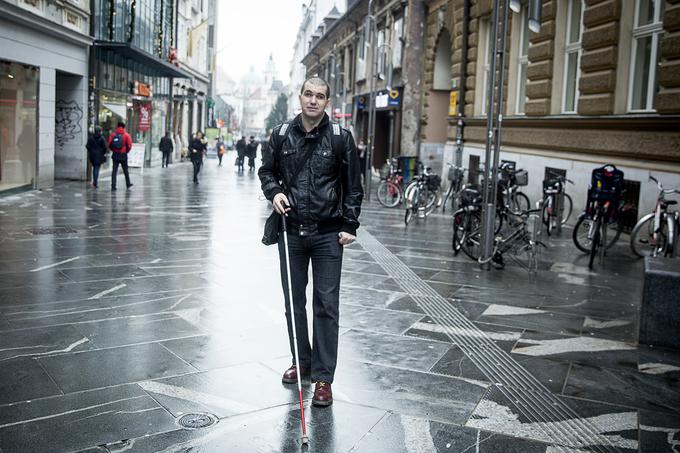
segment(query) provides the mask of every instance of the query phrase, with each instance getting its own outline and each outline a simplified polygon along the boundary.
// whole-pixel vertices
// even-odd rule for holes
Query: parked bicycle
[[[669,206],[676,205],[678,200],[667,200],[665,196],[675,193],[680,194],[680,188],[665,189],[657,179],[650,175],[649,180],[655,182],[659,191],[655,208],[653,212],[646,215],[638,221],[631,233],[630,246],[633,253],[639,257],[650,256],[661,256],[672,257],[677,256],[678,240],[678,229],[680,225],[680,211],[669,211]]]
[[[381,180],[376,189],[377,198],[380,204],[386,207],[396,207],[402,202],[404,194],[404,179],[401,171],[397,167],[397,163],[396,159],[389,159],[380,171],[380,176]]]
[[[482,264],[492,263],[498,269],[504,268],[505,264],[504,256],[508,256],[519,265],[531,273],[537,272],[538,268],[538,257],[540,253],[540,248],[547,248],[543,243],[538,240],[541,227],[541,222],[539,216],[541,209],[531,209],[518,212],[510,212],[510,215],[515,216],[516,220],[511,223],[515,225],[505,236],[497,235],[494,242],[494,248],[490,258],[483,260],[479,257],[478,262]]]
[[[573,204],[571,197],[565,191],[565,187],[567,182],[574,184],[572,181],[561,175],[556,173],[550,173],[548,179],[543,181],[543,196],[542,207],[543,205],[542,218],[543,224],[546,225],[548,237],[554,228],[561,217],[561,225],[566,224],[572,212]]]
[[[595,256],[599,254],[601,262],[604,258],[605,251],[613,246],[618,240],[622,230],[619,220],[621,208],[620,203],[623,184],[623,172],[619,170],[613,165],[608,164],[594,170],[592,174],[591,186],[588,191],[587,205],[586,209],[580,216],[574,228],[572,237],[577,248],[585,253],[589,253],[589,268],[592,268]]]
[[[456,256],[461,250],[469,257],[474,260],[478,259],[480,255],[480,247],[482,220],[482,195],[478,187],[473,185],[467,185],[462,187],[459,203],[459,209],[454,213],[453,220],[452,248]]]
[[[519,190],[520,187],[528,185],[528,171],[521,169],[516,171],[512,164],[506,162],[500,166],[498,176],[498,187],[496,207],[497,211],[495,232],[498,233],[502,228],[504,222],[508,222],[512,226],[517,217],[511,213],[528,211],[531,207],[529,199],[526,195]]]
[[[409,184],[404,191],[404,196],[406,208],[404,221],[407,226],[414,217],[422,218],[426,218],[435,208],[441,204],[441,177],[433,172],[429,166],[417,176]]]
[[[449,163],[448,166],[448,175],[449,186],[442,203],[442,212],[445,212],[447,203],[450,199],[452,212],[456,212],[456,205],[460,196],[463,186],[463,182],[465,169]]]

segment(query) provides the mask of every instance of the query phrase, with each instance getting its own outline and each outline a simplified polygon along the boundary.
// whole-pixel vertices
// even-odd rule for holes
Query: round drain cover
[[[196,429],[205,428],[214,425],[218,420],[216,416],[211,414],[205,413],[190,413],[180,416],[177,422],[180,426],[191,429]]]

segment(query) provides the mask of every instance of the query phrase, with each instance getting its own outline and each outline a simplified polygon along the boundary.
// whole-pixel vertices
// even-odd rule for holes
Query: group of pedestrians
[[[237,141],[236,146],[237,154],[236,165],[239,171],[244,171],[244,163],[246,156],[248,160],[249,171],[254,171],[255,167],[255,161],[257,154],[258,142],[256,141],[254,136],[250,136],[248,142],[246,142],[246,137],[242,136],[240,140]]]
[[[117,191],[117,174],[119,166],[122,167],[126,182],[127,189],[130,189],[133,185],[130,179],[128,164],[128,155],[132,148],[132,141],[131,136],[125,131],[125,123],[119,122],[115,131],[110,134],[108,140],[104,138],[101,127],[96,126],[93,134],[88,140],[86,147],[88,154],[88,158],[92,167],[92,185],[94,189],[98,189],[98,182],[101,165],[106,162],[106,156],[110,150],[113,164],[112,168],[111,183],[111,191]]]

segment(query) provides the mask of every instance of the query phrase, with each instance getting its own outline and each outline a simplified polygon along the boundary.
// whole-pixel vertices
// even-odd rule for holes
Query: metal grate
[[[177,421],[178,425],[179,425],[185,428],[193,429],[197,429],[204,428],[214,425],[219,419],[214,415],[206,413],[190,413],[181,416]]]
[[[630,233],[636,224],[638,219],[639,203],[641,183],[638,181],[624,179],[623,183],[622,206],[619,217],[621,228],[624,233]]]
[[[478,184],[479,182],[480,157],[475,155],[469,155],[468,174],[468,184]]]
[[[32,235],[36,236],[37,235],[57,235],[74,234],[79,232],[71,227],[47,227],[43,228],[33,228],[25,230]]]

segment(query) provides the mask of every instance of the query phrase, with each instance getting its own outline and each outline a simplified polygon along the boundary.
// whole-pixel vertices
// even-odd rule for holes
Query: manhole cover
[[[78,233],[78,231],[70,227],[53,227],[51,228],[33,228],[26,230],[32,235],[52,235],[73,234]]]
[[[177,421],[180,426],[191,429],[198,429],[208,427],[214,425],[218,421],[217,417],[211,414],[203,413],[189,413],[181,416]]]

